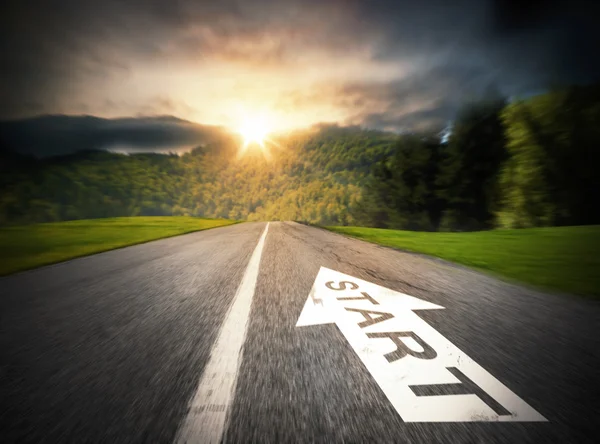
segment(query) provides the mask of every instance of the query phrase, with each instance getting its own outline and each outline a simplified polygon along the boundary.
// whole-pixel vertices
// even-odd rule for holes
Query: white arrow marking
[[[444,307],[341,273],[321,267],[296,327],[335,323],[386,395],[388,399],[405,422],[523,421],[531,422],[548,421],[535,410],[418,316],[411,310],[440,309]]]

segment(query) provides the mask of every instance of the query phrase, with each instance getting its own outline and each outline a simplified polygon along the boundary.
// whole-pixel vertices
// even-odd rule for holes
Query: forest
[[[118,216],[184,215],[245,220],[292,220],[325,225],[354,225],[426,231],[466,231],[499,228],[600,224],[600,188],[596,173],[600,157],[600,86],[596,85],[558,89],[526,99],[508,101],[500,96],[467,103],[455,118],[449,137],[443,141],[439,134],[396,134],[358,128],[326,125],[272,137],[267,146],[267,156],[256,147],[240,156],[238,138],[234,136],[196,148],[180,156],[164,154],[120,154],[99,150],[85,150],[71,154],[40,159],[18,154],[5,145],[0,150],[0,224],[9,225]]]

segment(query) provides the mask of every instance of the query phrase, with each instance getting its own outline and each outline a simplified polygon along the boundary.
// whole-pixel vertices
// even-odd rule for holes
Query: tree
[[[352,215],[361,224],[374,227],[416,230],[436,230],[441,213],[441,203],[436,194],[435,183],[440,145],[438,141],[411,136],[403,136],[398,142],[392,155],[374,166],[372,175],[365,187],[362,197]]]
[[[505,109],[502,116],[505,123],[510,157],[503,169],[501,177],[502,205],[498,212],[498,219],[501,226],[510,227],[520,227],[591,224],[600,222],[600,209],[594,203],[600,199],[600,182],[597,178],[597,169],[600,162],[600,86],[585,86],[558,90],[512,104]]]
[[[441,224],[442,230],[472,230],[493,228],[499,199],[498,179],[502,165],[507,157],[505,138],[501,115],[506,103],[504,99],[495,97],[470,103],[462,109],[453,125],[453,129],[444,148],[440,174],[437,182],[439,197],[444,200],[446,207]]]

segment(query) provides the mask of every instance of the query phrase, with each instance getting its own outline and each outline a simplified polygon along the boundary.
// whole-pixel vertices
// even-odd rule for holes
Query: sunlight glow
[[[247,113],[242,119],[237,131],[243,137],[243,142],[242,151],[245,151],[250,145],[255,144],[259,146],[265,153],[266,150],[266,143],[268,134],[273,131],[273,126],[270,120],[263,114],[256,113],[252,114]]]

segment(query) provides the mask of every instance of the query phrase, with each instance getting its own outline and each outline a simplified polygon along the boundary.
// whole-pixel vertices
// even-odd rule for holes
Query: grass
[[[38,224],[0,228],[0,276],[62,261],[153,240],[235,223],[235,221],[220,219],[205,219],[190,217],[123,217]]]
[[[325,227],[329,230],[379,244],[408,251],[423,253],[441,258],[546,289],[576,294],[600,297],[600,226],[582,226],[580,227],[563,227],[459,233],[427,232],[416,232],[355,227]]]

